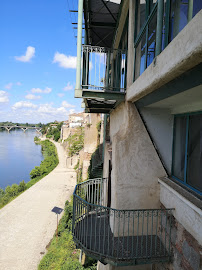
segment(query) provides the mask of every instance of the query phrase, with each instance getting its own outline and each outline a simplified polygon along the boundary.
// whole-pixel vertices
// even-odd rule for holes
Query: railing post
[[[188,22],[192,19],[193,13],[193,0],[189,0],[188,5]]]
[[[109,86],[109,74],[110,60],[111,55],[110,50],[109,48],[107,51],[107,61],[106,76],[106,81],[105,79],[106,83],[105,88],[108,88]]]
[[[75,196],[73,196],[73,211],[72,224],[72,233],[74,236],[74,232],[75,220],[75,205],[76,207],[75,202]]]
[[[78,23],[77,40],[77,61],[76,78],[75,96],[76,97],[82,97],[81,82],[81,55],[82,37],[82,31],[83,13],[83,0],[79,0],[78,5]]]
[[[164,1],[162,0],[158,0],[157,15],[157,22],[156,39],[156,49],[155,56],[157,56],[161,53],[162,43],[162,37],[163,21],[163,15],[164,5]]]

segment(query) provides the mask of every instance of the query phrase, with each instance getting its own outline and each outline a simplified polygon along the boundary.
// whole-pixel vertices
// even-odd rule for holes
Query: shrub
[[[79,153],[79,151],[83,149],[84,145],[84,129],[82,127],[78,127],[76,133],[74,135],[70,135],[67,139],[68,145],[69,143],[68,149],[69,155],[70,157]]]

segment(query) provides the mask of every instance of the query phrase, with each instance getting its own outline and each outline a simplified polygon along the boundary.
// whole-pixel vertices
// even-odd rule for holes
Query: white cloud
[[[62,97],[66,94],[62,93],[58,93],[57,95],[61,98]]]
[[[37,96],[32,94],[29,94],[25,96],[26,99],[33,100],[41,99],[41,96]]]
[[[4,88],[9,89],[11,89],[13,85],[14,84],[10,82],[9,84],[8,82],[8,84],[4,86]]]
[[[63,88],[63,91],[68,91],[73,90],[73,85],[71,85],[68,81],[67,85]]]
[[[32,88],[31,91],[33,93],[43,93],[47,94],[51,92],[52,90],[52,89],[48,87],[47,86],[44,90],[39,88]]]
[[[0,91],[0,103],[5,103],[9,102],[8,93],[5,91]]]
[[[63,101],[62,103],[62,107],[67,108],[74,108],[75,106],[71,104],[67,103],[67,101]]]
[[[18,101],[20,102],[16,102],[12,107],[13,110],[24,108],[35,108],[38,106],[28,101]]]
[[[21,86],[23,84],[21,82],[17,82],[16,85]]]
[[[36,113],[40,115],[43,119],[44,118],[48,119],[46,118],[53,119],[50,121],[53,121],[57,119],[61,120],[62,119],[64,120],[68,118],[69,113],[64,106],[59,107],[57,108],[52,106],[52,104],[41,104],[37,110]]]
[[[30,62],[30,61],[35,55],[35,48],[31,46],[28,46],[26,51],[25,55],[19,56],[15,56],[15,59],[22,62]]]
[[[64,54],[62,54],[58,52],[56,52],[54,56],[53,63],[58,63],[60,67],[67,68],[69,68],[76,69],[76,65],[77,57],[75,56],[67,56]]]
[[[77,111],[73,108],[65,108],[64,106],[54,107],[52,103],[43,104],[39,104],[38,106],[34,104],[29,101],[19,101],[13,105],[12,110],[7,110],[8,108],[7,104],[6,106],[6,110],[2,110],[0,111],[1,119],[2,121],[6,121],[10,119],[14,122],[22,122],[22,121],[30,123],[36,123],[40,122],[45,123],[52,122],[56,120],[59,121],[63,121],[68,119],[68,115]],[[1,92],[0,90],[0,94],[1,96]]]
[[[75,109],[70,109],[69,112],[69,114],[71,114],[75,113]]]

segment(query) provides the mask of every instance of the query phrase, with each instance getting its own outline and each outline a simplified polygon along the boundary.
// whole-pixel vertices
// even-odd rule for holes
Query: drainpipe
[[[164,0],[158,0],[157,15],[157,22],[156,39],[156,49],[155,56],[157,56],[161,53],[162,43],[162,37],[163,21],[163,16],[164,4]]]
[[[82,37],[82,31],[83,13],[83,0],[79,0],[78,5],[78,22],[77,39],[77,60],[76,77],[76,82],[75,93],[75,97],[80,98],[82,97],[81,82],[81,55]]]

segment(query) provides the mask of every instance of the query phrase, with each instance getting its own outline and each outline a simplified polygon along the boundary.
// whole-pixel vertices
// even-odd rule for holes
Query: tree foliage
[[[43,135],[46,134],[46,138],[52,138],[56,141],[58,141],[60,139],[61,133],[61,128],[63,124],[63,122],[59,122],[61,123],[49,123],[45,125],[42,125],[42,129],[41,132]],[[56,124],[56,126],[51,126],[51,124]]]
[[[80,150],[82,150],[84,146],[84,131],[83,127],[77,127],[76,133],[73,133],[75,134],[69,136],[66,140],[68,143],[68,148],[69,156],[72,157],[74,155],[78,154]]]

